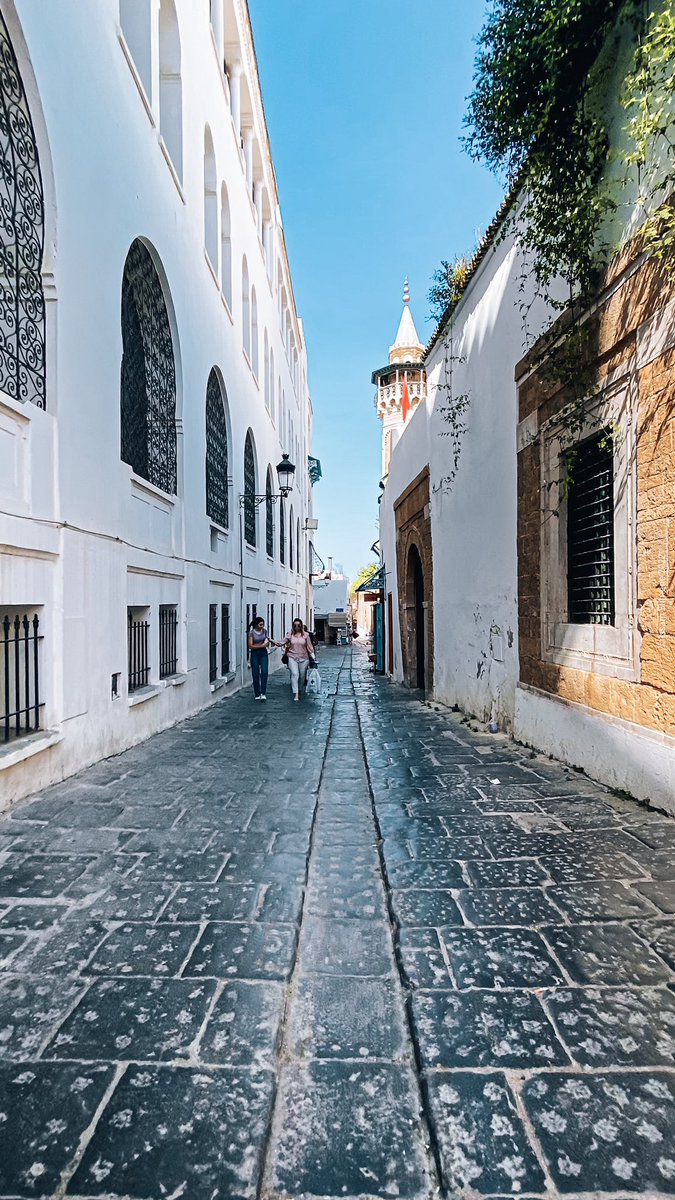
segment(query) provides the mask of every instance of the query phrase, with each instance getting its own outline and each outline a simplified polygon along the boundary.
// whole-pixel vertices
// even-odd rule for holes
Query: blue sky
[[[373,406],[372,370],[384,364],[401,315],[404,276],[409,275],[412,311],[423,343],[432,333],[427,295],[433,273],[442,260],[471,250],[498,208],[502,190],[487,170],[471,161],[460,145],[466,97],[471,89],[475,41],[487,6],[484,0],[290,0],[249,0],[262,86],[297,306],[305,325],[314,413],[314,452],[322,461],[323,478],[314,488],[315,514],[320,522],[315,545],[325,561],[330,555],[352,576],[373,557],[369,549],[377,536],[377,501],[381,464],[381,427]]]

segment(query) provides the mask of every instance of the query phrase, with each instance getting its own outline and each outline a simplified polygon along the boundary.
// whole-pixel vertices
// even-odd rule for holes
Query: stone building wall
[[[409,686],[417,687],[417,632],[414,584],[410,571],[410,551],[415,548],[420,555],[424,585],[425,692],[430,695],[433,689],[434,667],[433,561],[431,519],[429,499],[429,471],[426,466],[394,503],[396,527],[396,554],[399,616],[404,677]]]

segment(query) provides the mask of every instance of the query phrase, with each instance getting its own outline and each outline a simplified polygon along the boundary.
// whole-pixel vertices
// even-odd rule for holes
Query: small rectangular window
[[[209,604],[209,676],[210,682],[214,682],[217,678],[218,674],[218,658],[217,654],[218,644],[217,613],[217,604]]]
[[[229,604],[221,604],[221,674],[224,678],[231,670],[230,649],[230,608]]]
[[[177,630],[178,624],[177,609],[175,605],[161,605],[159,613],[159,655],[160,669],[159,674],[161,680],[177,673]]]
[[[567,550],[568,578],[568,620],[574,624],[596,624],[612,626],[615,621],[614,553],[614,458],[611,434],[603,431],[575,448],[568,457]]]
[[[148,685],[150,672],[149,649],[149,630],[148,609],[129,607],[127,611],[128,631],[128,692],[131,693]]]

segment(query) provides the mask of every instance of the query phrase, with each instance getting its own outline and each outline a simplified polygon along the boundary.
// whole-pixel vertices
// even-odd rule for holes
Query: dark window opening
[[[176,606],[162,605],[159,612],[159,650],[160,666],[159,673],[160,679],[169,677],[177,673],[177,636],[178,620]]]
[[[149,657],[149,623],[146,618],[143,610],[135,610],[129,607],[128,612],[128,691],[131,693],[148,685],[150,672]]]
[[[569,484],[567,515],[568,613],[569,623],[613,625],[615,620],[614,552],[614,462],[611,436],[604,431],[575,448],[568,458]]]
[[[230,608],[229,604],[221,604],[221,674],[224,678],[231,670],[230,648]]]
[[[40,710],[44,705],[40,698],[40,644],[43,638],[39,631],[39,618],[37,612],[30,616],[26,613],[12,617],[5,615],[0,630],[0,722],[3,742],[40,730]]]
[[[256,546],[257,542],[256,533],[256,508],[255,497],[256,491],[255,460],[252,440],[250,432],[246,436],[244,455],[244,516],[245,538],[247,543],[252,546]]]
[[[225,528],[229,527],[228,462],[228,441],[223,392],[216,370],[212,370],[207,383],[206,404],[206,513],[213,521]]]

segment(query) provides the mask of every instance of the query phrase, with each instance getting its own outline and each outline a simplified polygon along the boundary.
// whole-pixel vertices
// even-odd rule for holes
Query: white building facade
[[[295,306],[247,9],[244,0],[100,0],[95,4],[0,0],[3,98],[8,118],[0,132],[4,162],[13,164],[3,179],[3,304],[0,333],[0,806],[129,746],[247,683],[244,627],[256,611],[278,638],[296,615],[311,621],[307,529],[312,491],[307,468],[313,430],[304,334]],[[296,467],[293,490],[280,500],[276,468],[284,453]]]

